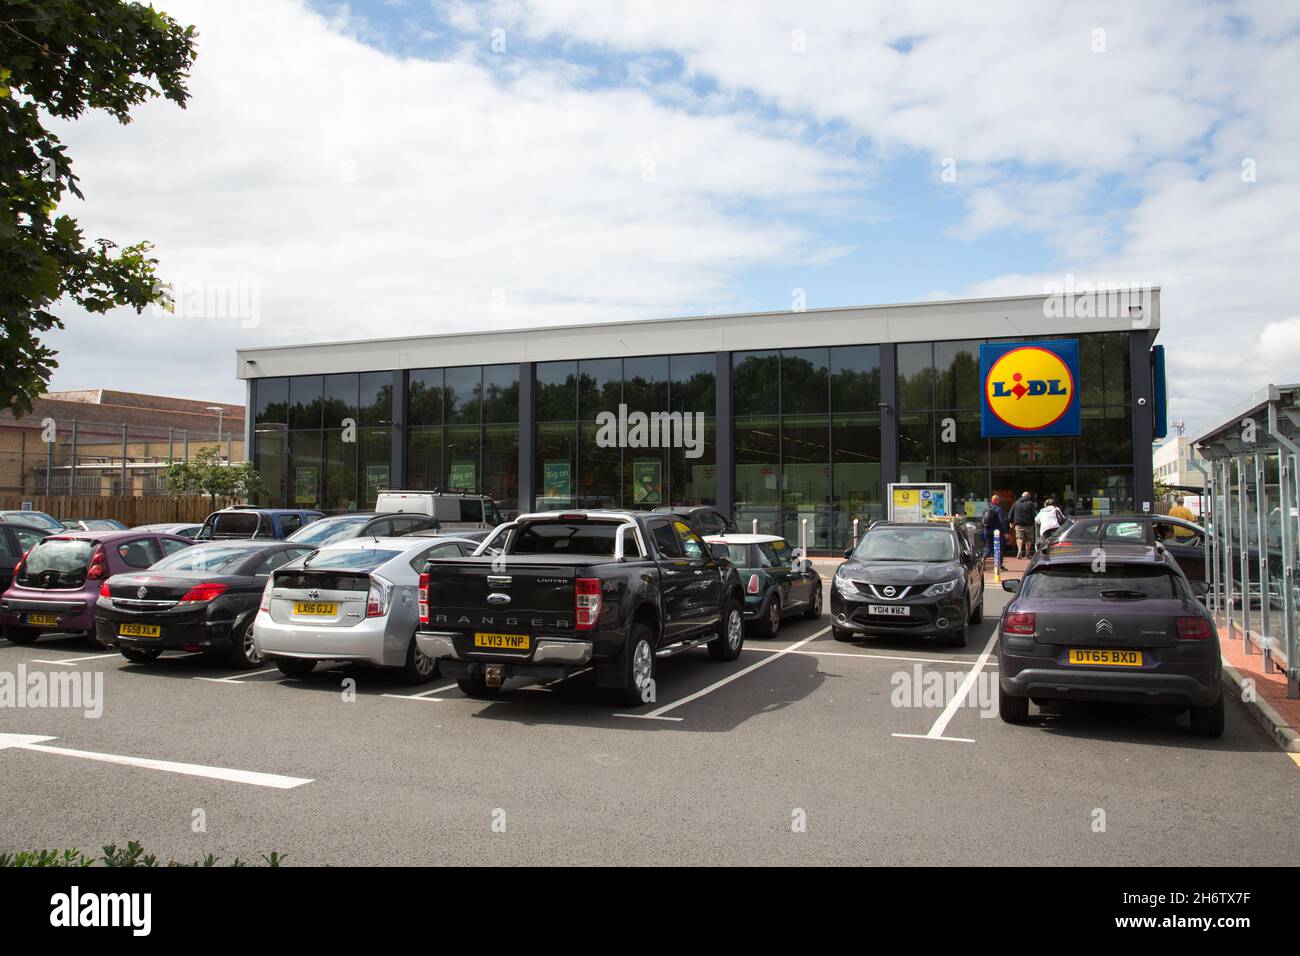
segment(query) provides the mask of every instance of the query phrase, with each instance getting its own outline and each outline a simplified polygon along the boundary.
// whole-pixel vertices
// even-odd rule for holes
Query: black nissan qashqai
[[[984,586],[981,562],[964,535],[947,524],[911,524],[880,522],[873,524],[834,575],[831,593],[832,633],[837,641],[854,641],[870,635],[903,634],[940,637],[956,647],[966,644],[969,625],[982,621]]]

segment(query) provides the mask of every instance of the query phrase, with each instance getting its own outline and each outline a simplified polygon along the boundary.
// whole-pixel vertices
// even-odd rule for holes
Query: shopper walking
[[[1002,556],[1005,557],[1006,549],[1009,545],[1008,541],[1009,525],[1005,512],[1001,509],[999,496],[993,495],[989,507],[985,512],[982,519],[985,541],[984,557],[994,556],[994,532],[1000,532],[1002,539]],[[1004,568],[1004,564],[1000,562],[998,566],[999,571]]]
[[[1037,532],[1039,539],[1044,541],[1056,532],[1065,523],[1065,516],[1063,512],[1054,502],[1053,498],[1047,498],[1042,509],[1038,513],[1036,517]]]
[[[1035,519],[1038,510],[1029,490],[1024,491],[1021,496],[1012,506],[1010,518],[1011,523],[1014,527],[1018,558],[1027,558],[1032,555],[1035,538]]]

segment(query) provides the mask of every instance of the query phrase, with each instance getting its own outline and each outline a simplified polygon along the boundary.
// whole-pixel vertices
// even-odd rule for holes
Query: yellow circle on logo
[[[1075,391],[1075,384],[1068,365],[1056,354],[1040,347],[1031,346],[1010,350],[992,364],[984,384],[986,401],[990,410],[1000,420],[1009,426],[1023,431],[1034,431],[1051,425],[1060,419],[1070,407]]]

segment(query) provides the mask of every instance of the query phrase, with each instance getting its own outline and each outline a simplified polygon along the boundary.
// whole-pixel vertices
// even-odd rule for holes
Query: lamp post
[[[222,439],[222,429],[224,413],[224,407],[220,406],[207,406],[206,410],[217,412],[218,416],[217,442],[219,450]]]

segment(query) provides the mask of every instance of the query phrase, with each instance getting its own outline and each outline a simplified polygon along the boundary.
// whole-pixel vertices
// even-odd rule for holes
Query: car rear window
[[[867,531],[853,557],[863,560],[886,561],[912,561],[927,562],[950,561],[955,558],[955,537],[951,531],[941,528],[918,527],[914,528],[880,528]]]
[[[318,551],[304,559],[302,567],[306,569],[322,569],[370,572],[402,553],[395,550],[371,549],[340,549]]]
[[[48,579],[51,584],[67,586],[78,586],[82,583],[94,549],[94,542],[77,539],[46,539],[35,546],[28,555],[19,579],[21,583],[44,583]]]
[[[220,514],[214,517],[201,533],[201,537],[205,538],[224,537],[252,537],[258,531],[260,516],[255,513],[242,513],[234,512]]]
[[[515,531],[509,551],[514,554],[561,555],[575,554],[606,557],[613,555],[620,525],[613,522],[572,521],[568,522],[532,522]]]
[[[215,545],[199,545],[186,548],[154,564],[151,570],[158,571],[192,571],[215,572],[222,571],[239,563],[249,555],[249,548]]]
[[[1110,564],[1100,571],[1094,571],[1090,564],[1066,567],[1044,567],[1027,575],[1021,585],[1020,594],[1033,597],[1098,599],[1131,598],[1174,598],[1179,596],[1178,582],[1175,575],[1165,567],[1146,567]]]

